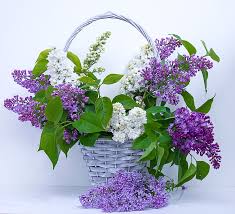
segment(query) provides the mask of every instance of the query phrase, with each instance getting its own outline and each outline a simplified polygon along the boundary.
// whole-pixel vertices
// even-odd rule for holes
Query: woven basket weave
[[[123,143],[116,142],[112,140],[104,139],[98,139],[94,147],[87,147],[80,145],[81,150],[83,154],[83,158],[86,162],[87,166],[89,170],[89,174],[92,185],[96,185],[105,183],[118,171],[122,169],[128,171],[143,171],[145,168],[145,164],[137,161],[143,153],[143,151],[135,150],[131,150],[132,142],[130,141]]]
[[[111,140],[99,139],[96,143],[94,147],[85,147],[81,145],[81,149],[88,167],[92,185],[102,184],[107,182],[109,178],[113,176],[115,172],[121,169],[128,171],[140,171],[145,168],[145,164],[137,162],[141,155],[142,155],[142,151],[131,150],[132,143],[130,141],[122,144]],[[128,23],[139,31],[147,41],[152,48],[155,57],[159,60],[159,55],[154,44],[152,40],[142,27],[132,20],[121,15],[118,15],[111,12],[107,12],[107,13],[95,16],[87,20],[77,27],[71,35],[65,44],[64,51],[67,52],[73,40],[77,35],[83,28],[98,20],[109,19],[115,19],[123,21]]]

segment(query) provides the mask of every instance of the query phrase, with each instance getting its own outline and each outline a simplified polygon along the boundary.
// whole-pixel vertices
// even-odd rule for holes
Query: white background
[[[234,96],[235,87],[234,80],[234,65],[235,55],[234,42],[235,34],[234,23],[235,17],[234,13],[235,5],[232,0],[204,0],[190,1],[186,0],[170,1],[149,0],[143,1],[119,0],[115,1],[105,0],[94,1],[88,0],[34,0],[0,0],[0,75],[0,97],[1,101],[0,116],[0,134],[1,138],[0,147],[0,184],[8,187],[18,185],[89,185],[87,171],[81,155],[77,146],[72,149],[67,159],[62,155],[54,171],[52,169],[51,164],[43,152],[37,152],[39,141],[40,131],[30,126],[30,124],[17,121],[17,116],[2,107],[3,100],[16,94],[27,95],[26,91],[12,81],[11,74],[14,68],[23,69],[32,69],[35,60],[40,50],[53,46],[63,48],[67,38],[78,25],[87,18],[108,11],[128,16],[143,26],[153,39],[162,37],[170,33],[175,33],[192,42],[198,49],[200,54],[204,52],[199,40],[204,39],[208,46],[214,48],[221,57],[221,63],[215,65],[209,74],[209,93],[205,95],[200,74],[195,79],[189,90],[195,96],[197,106],[216,93],[216,98],[210,114],[215,125],[216,140],[220,143],[223,157],[221,169],[216,171],[212,170],[207,179],[202,183],[195,181],[191,185],[198,185],[215,187],[222,186],[234,186],[235,174],[234,166],[235,162],[234,123],[235,119]],[[103,20],[90,26],[80,33],[72,45],[71,49],[83,58],[91,42],[102,32],[108,30],[112,31],[112,36],[101,62],[112,73],[123,73],[127,62],[145,42],[141,35],[129,25],[115,20]],[[116,89],[109,88],[104,91],[111,95],[118,93]]]

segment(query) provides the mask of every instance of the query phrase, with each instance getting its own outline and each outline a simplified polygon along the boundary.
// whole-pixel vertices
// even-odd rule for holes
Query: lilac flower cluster
[[[58,96],[61,98],[63,105],[64,110],[68,110],[68,120],[73,120],[71,121],[77,120],[81,117],[80,116],[84,109],[85,105],[88,101],[88,97],[85,96],[85,91],[71,84],[60,84],[55,87],[58,90],[55,90],[52,94],[52,96]],[[76,129],[71,130],[67,129],[65,129],[64,134],[64,140],[69,144],[73,141],[77,141],[78,137],[78,133]]]
[[[168,127],[168,131],[171,136],[173,140],[173,145],[181,151],[186,154],[192,151],[194,151],[198,154],[202,156],[205,154],[209,159],[215,169],[220,168],[221,157],[219,154],[220,151],[218,143],[214,143],[214,137],[213,128],[214,128],[209,116],[204,115],[206,114],[195,112],[191,112],[186,108],[182,107],[175,111],[175,121]]]
[[[163,60],[167,58],[174,52],[176,48],[181,46],[182,45],[180,41],[179,40],[172,37],[168,37],[164,38],[160,39],[161,40],[156,39],[155,42],[156,47],[159,52],[161,60]]]
[[[52,96],[59,96],[61,99],[63,104],[63,108],[68,111],[68,115],[69,117],[72,121],[77,120],[80,118],[80,114],[82,113],[86,103],[88,102],[88,97],[85,96],[85,91],[76,86],[72,86],[72,84],[60,84],[54,87],[58,90],[55,90],[52,94]]]
[[[176,59],[172,61],[165,61],[165,63],[159,62],[155,57],[150,60],[149,66],[142,70],[141,74],[144,82],[148,90],[152,92],[155,96],[160,97],[164,101],[169,103],[173,105],[177,105],[179,101],[179,94],[181,94],[183,90],[186,85],[190,80],[190,78],[196,75],[196,73],[202,69],[211,69],[213,66],[212,62],[204,57],[195,56],[196,55],[184,56],[184,60],[180,59]],[[170,51],[167,49],[166,55],[169,55]]]
[[[33,77],[32,71],[20,70],[14,70],[12,73],[13,78],[16,83],[25,88],[31,93],[36,93],[41,90],[44,89],[46,89],[50,84],[49,77],[42,74],[40,77],[34,78]]]
[[[65,129],[64,131],[64,135],[63,137],[66,143],[69,144],[72,142],[77,142],[78,140],[78,133],[77,129],[69,130],[70,129]]]
[[[23,122],[26,121],[30,121],[32,125],[33,126],[41,128],[45,122],[46,120],[46,118],[44,114],[45,106],[33,100],[33,99],[31,96],[23,98],[24,97],[20,97],[17,95],[10,99],[6,99],[4,102],[4,105],[7,109],[19,114],[19,118],[18,119]]]
[[[141,173],[135,172],[127,172],[122,170],[117,172],[114,177],[109,180],[108,183],[102,186],[95,187],[91,189],[86,193],[80,196],[80,201],[83,207],[88,208],[96,208],[101,209],[105,212],[138,211],[143,210],[149,208],[160,208],[166,206],[168,203],[168,194],[166,191],[166,183],[162,179],[156,180],[153,176],[149,175],[145,175]]]

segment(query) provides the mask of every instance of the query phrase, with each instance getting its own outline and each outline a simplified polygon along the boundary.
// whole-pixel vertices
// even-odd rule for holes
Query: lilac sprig
[[[85,91],[76,86],[72,86],[72,84],[60,84],[55,87],[58,90],[55,90],[52,94],[52,96],[58,96],[61,98],[64,110],[68,111],[69,120],[70,118],[72,121],[77,120],[81,117],[80,116],[84,109],[85,105],[88,101],[88,97],[85,96]]]
[[[155,40],[155,44],[160,56],[160,59],[163,60],[167,58],[174,52],[176,48],[180,47],[182,45],[180,41],[179,40],[174,38],[175,37],[165,37],[167,38],[157,39]]]
[[[213,130],[214,128],[212,122],[210,121],[210,117],[202,113],[196,112],[191,112],[186,108],[182,107],[175,111],[175,121],[168,127],[168,131],[173,141],[173,145],[186,155],[192,151],[193,151],[202,156],[205,154],[209,159],[214,168],[216,169],[220,168],[221,156],[219,155],[220,151],[219,144],[214,142],[214,135]]]
[[[156,58],[152,58],[149,63],[149,64],[146,68],[142,70],[141,75],[148,91],[152,92],[156,97],[161,97],[162,101],[167,102],[173,105],[177,105],[179,101],[179,96],[182,92],[185,87],[190,80],[190,78],[196,75],[199,70],[205,69],[207,70],[213,68],[213,63],[204,57],[200,57],[195,55],[189,56],[183,56],[185,60],[178,59],[165,61],[165,63],[159,62]],[[187,69],[184,68],[183,65],[187,65]]]
[[[79,197],[81,203],[83,207],[88,208],[96,208],[101,209],[105,212],[109,212],[138,211],[143,210],[149,208],[159,208],[163,207],[167,205],[169,196],[166,190],[166,183],[162,179],[156,180],[153,176],[149,175],[145,175],[141,173],[135,172],[127,172],[122,170],[117,172],[114,177],[109,180],[108,183],[102,186],[98,186],[91,189],[87,192]]]
[[[23,122],[27,121],[31,122],[32,126],[42,128],[42,127],[46,121],[46,118],[44,113],[45,107],[46,106],[42,104],[33,100],[32,96],[26,97],[24,98],[17,95],[10,99],[6,99],[4,102],[4,105],[7,109],[12,111],[18,114],[19,115],[18,119]]]
[[[43,74],[36,78],[33,77],[32,71],[20,70],[15,70],[12,72],[12,76],[15,82],[19,85],[27,89],[31,93],[36,93],[41,90],[44,89],[46,89],[50,84],[50,82],[49,77]]]

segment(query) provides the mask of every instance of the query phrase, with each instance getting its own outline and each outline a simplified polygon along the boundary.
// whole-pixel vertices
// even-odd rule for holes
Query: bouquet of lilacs
[[[55,168],[61,151],[67,156],[69,150],[77,142],[85,146],[94,146],[98,138],[111,138],[115,141],[121,143],[132,140],[134,149],[145,151],[139,160],[147,163],[147,168],[150,174],[156,178],[164,176],[163,170],[165,165],[176,165],[178,169],[178,180],[171,183],[173,189],[181,186],[193,178],[201,180],[207,176],[210,166],[207,162],[196,159],[201,156],[207,156],[212,166],[217,170],[220,166],[221,159],[219,146],[214,140],[213,125],[210,118],[207,114],[212,106],[214,96],[198,107],[195,106],[194,99],[187,89],[191,79],[198,73],[202,74],[206,92],[207,88],[208,71],[214,66],[211,60],[219,62],[219,58],[213,49],[208,49],[202,40],[205,51],[204,57],[197,55],[196,48],[189,42],[176,35],[154,41],[160,57],[160,61],[154,56],[152,48],[147,45],[142,48],[140,53],[128,64],[128,70],[125,75],[117,74],[110,74],[101,79],[99,74],[106,70],[102,67],[97,67],[96,64],[104,51],[104,46],[110,36],[110,32],[104,32],[91,47],[85,59],[81,62],[78,56],[72,52],[65,52],[56,48],[46,49],[40,53],[32,71],[20,70],[13,71],[12,75],[15,82],[28,90],[31,94],[25,98],[18,95],[4,101],[5,107],[18,114],[20,121],[29,121],[34,126],[42,130],[39,149],[44,151]],[[100,90],[101,86],[117,83],[120,79],[120,93],[112,99],[101,95]],[[173,112],[168,106],[178,104],[181,96],[187,106],[179,107]]]

